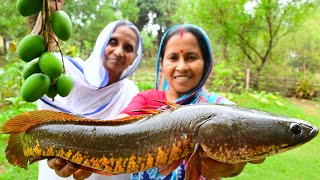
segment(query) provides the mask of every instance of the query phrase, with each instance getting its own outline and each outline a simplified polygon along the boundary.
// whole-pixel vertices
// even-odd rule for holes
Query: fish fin
[[[194,151],[191,155],[187,163],[186,168],[185,180],[190,180],[199,179],[201,175],[201,160],[200,153],[203,151],[200,145],[198,144],[197,143]]]
[[[166,101],[156,100],[154,100],[154,101],[162,103],[166,105],[171,109],[176,109],[181,106],[178,104]]]
[[[158,114],[163,111],[159,110],[153,109],[141,109],[139,110],[131,110],[134,112],[140,112],[144,114],[154,114],[152,115],[157,114]]]
[[[183,162],[184,158],[181,158],[175,161],[170,164],[165,165],[158,167],[158,172],[162,175],[166,176],[170,174],[173,171]]]
[[[147,105],[143,105],[143,108],[150,109],[157,109],[161,108],[161,106]]]
[[[27,165],[28,161],[28,158],[24,156],[23,147],[21,141],[21,134],[11,134],[9,138],[8,145],[5,151],[8,162],[15,166],[18,166],[27,170],[28,169]]]
[[[148,116],[146,115],[134,115],[126,117],[113,120],[102,120],[108,123],[106,124],[113,125],[120,125],[132,123],[142,119]]]
[[[57,121],[61,122],[76,121],[74,122],[80,121],[85,118],[61,112],[59,112],[48,110],[39,110],[37,111],[31,111],[19,114],[13,117],[4,123],[3,127],[2,128],[2,133],[10,134],[21,133],[25,132],[29,129],[35,126],[45,123],[53,122],[57,122]]]
[[[49,110],[36,110],[38,111],[33,111],[22,113],[13,117],[5,122],[1,130],[3,134],[14,134],[27,132],[31,128],[35,127],[39,125],[53,123],[73,123],[81,125],[87,125],[108,126],[112,126],[126,124],[134,122],[140,120],[146,116],[132,116],[124,118],[109,120],[90,119],[79,116],[66,113]]]

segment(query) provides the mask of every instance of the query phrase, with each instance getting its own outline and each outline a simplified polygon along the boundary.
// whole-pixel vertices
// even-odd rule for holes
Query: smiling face
[[[121,25],[116,28],[114,32],[111,36],[107,46],[106,47],[104,54],[105,55],[105,59],[103,62],[104,67],[106,68],[109,74],[109,83],[107,84],[111,84],[119,80],[122,73],[128,66],[132,63],[136,56],[137,42],[138,39],[136,34],[133,29],[132,30],[129,26],[123,25]]]
[[[202,56],[201,50],[197,40],[193,34],[188,32],[181,34],[176,34],[171,37],[168,41],[165,48],[163,59],[161,64],[162,70],[167,80],[170,87],[167,92],[167,96],[176,99],[182,96],[197,86],[201,80],[203,74],[204,64],[204,60]]]

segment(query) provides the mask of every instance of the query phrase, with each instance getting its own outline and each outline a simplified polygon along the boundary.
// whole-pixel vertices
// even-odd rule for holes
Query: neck
[[[118,80],[119,82],[120,76],[117,77],[113,76],[109,76],[109,80],[107,85],[110,85],[117,82]]]
[[[168,90],[165,92],[166,97],[168,102],[173,102],[180,98],[180,97],[184,95],[185,94],[182,94]]]

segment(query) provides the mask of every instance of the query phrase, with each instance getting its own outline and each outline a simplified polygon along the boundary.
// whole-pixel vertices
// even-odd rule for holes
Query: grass
[[[28,166],[28,170],[27,170],[12,166],[6,159],[5,154],[5,149],[7,145],[8,138],[9,136],[5,134],[0,134],[0,179],[9,180],[13,179],[26,180],[30,180],[37,179],[38,169],[38,163]],[[21,98],[10,99],[13,105],[7,106],[1,109],[0,110],[0,126],[8,119],[13,116],[22,112],[28,111],[36,109],[36,105],[33,103],[28,103],[24,102]]]
[[[272,156],[267,158],[266,161],[261,164],[252,164],[248,163],[243,172],[239,176],[229,179],[262,179],[260,180],[268,179],[283,180],[281,179],[300,180],[319,179],[320,165],[320,153],[318,153],[320,146],[320,136],[319,136],[310,142],[300,147],[281,154]],[[262,92],[260,93],[245,93],[241,95],[230,94],[225,95],[230,99],[238,104],[238,105],[267,111],[276,113],[307,120],[320,128],[320,112],[316,111],[316,113],[308,113],[308,111],[295,104],[289,99],[284,98],[271,94]],[[9,179],[30,180],[37,179],[38,164],[37,163],[30,165],[28,171],[20,168],[14,167],[6,161],[4,153],[8,137],[7,135],[0,135],[0,179]],[[0,127],[9,118],[24,111],[35,109],[35,104],[25,104],[19,101],[14,103],[15,105],[6,107],[0,111]]]

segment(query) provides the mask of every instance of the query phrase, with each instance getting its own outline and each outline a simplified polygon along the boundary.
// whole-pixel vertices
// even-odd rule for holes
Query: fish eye
[[[292,133],[297,134],[301,134],[302,130],[301,126],[299,124],[293,123],[291,124],[290,125],[290,129]]]

